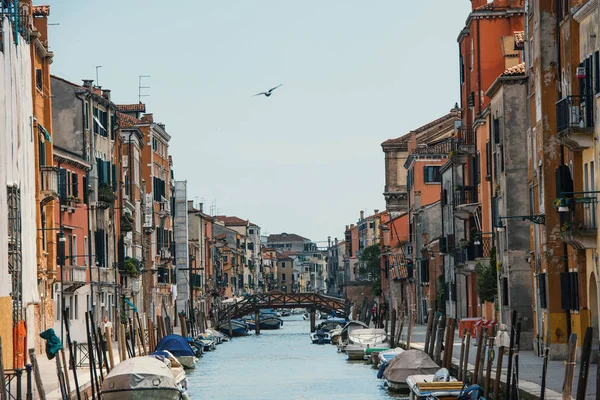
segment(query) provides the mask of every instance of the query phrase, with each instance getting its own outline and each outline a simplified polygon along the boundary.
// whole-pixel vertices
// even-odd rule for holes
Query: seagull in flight
[[[275,89],[276,89],[283,85],[281,84],[277,86],[272,88],[266,92],[264,92],[258,93],[251,97],[253,97],[261,95],[265,95],[266,97],[270,97]]]

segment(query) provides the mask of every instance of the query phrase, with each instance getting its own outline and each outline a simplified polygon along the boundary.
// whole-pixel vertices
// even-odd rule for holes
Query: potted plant
[[[114,194],[112,186],[108,184],[103,184],[99,187],[98,192],[98,200],[101,202],[108,203],[106,204],[112,205],[116,199],[116,195]]]
[[[134,258],[126,257],[123,264],[122,273],[126,273],[135,278],[139,276],[141,269],[141,262],[138,260]]]
[[[73,204],[77,204],[81,203],[81,199],[78,197],[72,196],[74,195],[71,195],[67,196],[67,201]]]
[[[121,231],[124,232],[129,232],[133,231],[135,219],[128,213],[126,213],[121,216]]]

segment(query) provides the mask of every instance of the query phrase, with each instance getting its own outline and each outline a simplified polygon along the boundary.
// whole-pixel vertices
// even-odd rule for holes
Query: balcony
[[[467,220],[476,210],[479,206],[478,199],[477,186],[455,186],[454,191],[453,203],[454,205],[454,216],[459,219],[463,220]]]
[[[561,143],[573,151],[581,151],[594,145],[594,104],[592,96],[568,96],[556,102],[557,116],[557,134]]]
[[[595,249],[597,245],[596,207],[597,197],[582,197],[581,198],[568,199],[569,211],[561,213],[561,236],[564,242],[576,249],[582,250],[585,249]]]
[[[475,235],[469,242],[464,242],[455,250],[454,259],[456,267],[465,272],[475,272],[477,263],[489,260],[491,254],[494,247],[494,234],[480,234]]]
[[[44,206],[54,199],[58,198],[58,168],[50,166],[40,166],[41,194],[41,206]]]
[[[466,155],[475,155],[476,153],[475,141],[476,133],[474,129],[468,128],[460,128],[454,136],[452,142],[452,156],[456,153]]]
[[[61,273],[61,277],[63,280],[63,293],[72,293],[79,289],[87,284],[87,272],[86,274],[87,267],[83,266],[63,266],[64,271]]]
[[[398,213],[408,211],[409,206],[408,199],[408,189],[406,185],[402,185],[395,188],[397,190],[390,190],[389,192],[387,186],[384,194],[386,205],[386,209],[391,213]]]

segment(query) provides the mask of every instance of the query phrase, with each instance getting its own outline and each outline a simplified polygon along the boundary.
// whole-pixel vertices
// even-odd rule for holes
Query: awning
[[[86,282],[66,282],[62,284],[64,285],[68,284],[71,285],[63,289],[63,293],[73,293],[77,290],[86,285]]]
[[[44,135],[45,140],[49,142],[53,142],[51,140],[51,137],[48,131],[44,128],[42,124],[38,123],[38,127],[39,129]]]

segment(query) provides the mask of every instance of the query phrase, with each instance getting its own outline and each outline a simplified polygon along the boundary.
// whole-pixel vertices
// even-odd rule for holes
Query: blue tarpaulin
[[[53,359],[58,352],[63,348],[62,343],[60,339],[55,333],[54,329],[51,328],[41,333],[40,332],[40,337],[46,340],[46,348],[45,348],[48,359]]]
[[[157,352],[166,350],[173,354],[174,356],[179,357],[190,356],[194,356],[194,353],[186,338],[176,334],[172,334],[164,337],[158,344],[156,350]]]

